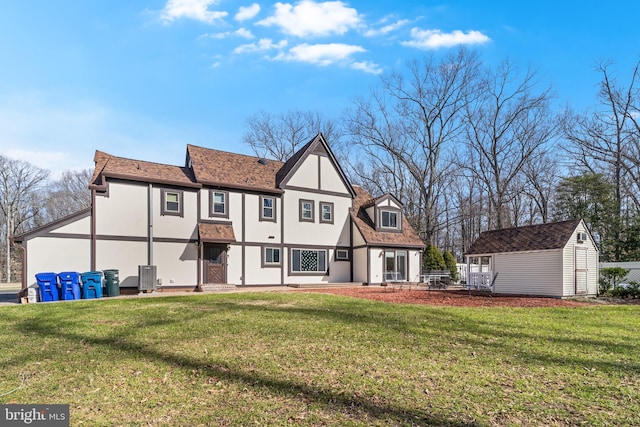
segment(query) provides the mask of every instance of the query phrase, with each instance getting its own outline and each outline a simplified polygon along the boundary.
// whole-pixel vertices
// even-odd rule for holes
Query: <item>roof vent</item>
[[[259,164],[263,165],[267,165],[267,160],[264,158],[260,158],[258,161]]]

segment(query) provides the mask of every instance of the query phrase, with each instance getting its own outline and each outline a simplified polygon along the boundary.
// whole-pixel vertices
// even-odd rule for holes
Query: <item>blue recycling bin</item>
[[[60,300],[76,300],[81,298],[80,290],[80,273],[76,272],[62,272],[57,275],[60,286]]]
[[[89,272],[81,273],[82,287],[82,297],[85,299],[89,299],[102,298],[103,294],[102,289],[102,273],[99,271],[93,271]]]
[[[42,302],[55,301],[59,301],[59,292],[56,273],[50,272],[45,272],[41,273],[38,273],[35,275],[37,284],[38,285],[40,301]]]

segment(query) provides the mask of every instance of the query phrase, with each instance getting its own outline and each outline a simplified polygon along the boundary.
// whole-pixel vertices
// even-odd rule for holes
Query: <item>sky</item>
[[[295,110],[312,110],[337,119],[356,97],[366,96],[385,74],[404,70],[408,61],[430,55],[443,55],[461,46],[477,51],[485,64],[496,64],[507,58],[521,68],[533,67],[554,90],[557,109],[569,104],[579,110],[595,104],[599,75],[593,69],[598,61],[611,60],[623,81],[640,57],[640,2],[629,0],[535,0],[384,1],[380,0],[336,1],[137,0],[133,1],[95,0],[0,0],[0,155],[23,160],[52,171],[54,177],[64,170],[92,169],[95,149],[123,157],[183,166],[187,144],[247,154],[252,154],[242,140],[248,117],[260,111],[277,114]]]

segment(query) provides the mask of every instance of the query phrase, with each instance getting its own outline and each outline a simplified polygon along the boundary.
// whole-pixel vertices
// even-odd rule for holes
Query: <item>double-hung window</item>
[[[276,221],[276,206],[275,197],[261,196],[260,199],[260,221]]]
[[[291,254],[291,269],[292,273],[298,273],[325,274],[327,271],[327,250],[292,249]]]
[[[210,216],[215,217],[222,217],[229,218],[229,209],[228,192],[224,191],[211,191],[211,196]]]
[[[307,222],[314,222],[314,201],[310,200],[300,200],[300,205],[299,220]]]
[[[328,223],[333,224],[333,212],[334,204],[329,202],[320,202],[320,223]]]
[[[163,189],[161,192],[161,215],[168,215],[183,216],[183,192],[176,190],[171,190]]]

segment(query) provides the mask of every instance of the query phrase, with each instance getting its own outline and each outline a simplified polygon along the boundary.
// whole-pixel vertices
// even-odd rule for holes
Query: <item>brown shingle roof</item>
[[[198,226],[199,239],[203,242],[228,243],[236,242],[232,224],[230,223],[226,224],[212,223],[200,223]]]
[[[489,231],[483,232],[467,251],[466,255],[471,255],[542,250],[559,249],[565,246],[576,229],[581,220],[578,219],[559,222],[542,224]]]
[[[96,151],[94,158],[96,165],[90,184],[90,188],[104,189],[104,177],[108,177],[125,179],[137,181],[152,182],[191,187],[201,187],[195,181],[192,171],[188,168],[130,159],[113,156],[100,151]]]
[[[192,145],[187,145],[187,151],[197,182],[209,185],[261,191],[281,192],[276,186],[276,173],[284,166],[282,162],[271,160],[262,161],[257,157],[225,152]]]
[[[372,245],[406,247],[423,248],[425,245],[413,228],[408,222],[403,214],[402,233],[386,232],[379,232],[375,230],[375,225],[366,212],[364,205],[372,199],[371,195],[361,187],[354,185],[353,188],[356,194],[351,215],[354,222],[367,244]]]

